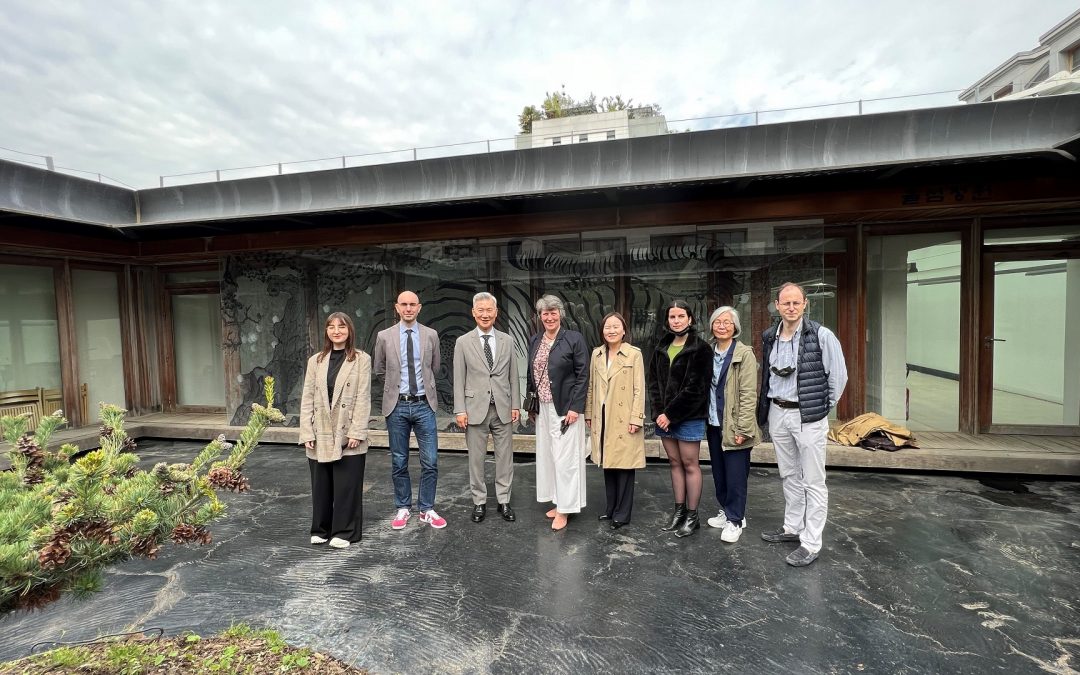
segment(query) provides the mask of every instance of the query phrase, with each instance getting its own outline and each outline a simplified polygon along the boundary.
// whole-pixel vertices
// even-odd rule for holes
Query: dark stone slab
[[[782,562],[791,545],[766,545],[757,534],[782,520],[782,500],[776,470],[752,470],[747,532],[737,544],[727,545],[709,527],[683,541],[657,529],[671,500],[666,469],[657,465],[638,472],[634,521],[616,532],[595,519],[604,497],[600,470],[589,465],[589,507],[561,533],[552,533],[534,494],[534,464],[518,463],[513,500],[519,522],[506,524],[494,511],[494,496],[484,523],[471,524],[466,456],[443,453],[437,505],[450,524],[440,532],[412,521],[404,532],[389,529],[392,502],[387,453],[377,449],[368,456],[364,542],[342,551],[308,545],[309,494],[306,461],[295,447],[266,446],[255,453],[248,468],[254,491],[228,497],[229,515],[214,527],[214,543],[206,547],[166,548],[157,561],[132,560],[109,569],[104,591],[83,602],[69,596],[39,612],[17,612],[0,617],[0,658],[18,657],[40,640],[79,640],[136,626],[209,634],[238,621],[278,627],[290,642],[323,650],[377,672],[888,672],[1012,673],[1065,672],[1080,660],[1080,517],[1080,483],[985,484],[960,477],[831,472],[831,512],[822,557],[807,569],[793,569]],[[145,443],[140,452],[146,462],[190,457],[201,444],[157,441]],[[716,511],[708,474],[702,513]]]

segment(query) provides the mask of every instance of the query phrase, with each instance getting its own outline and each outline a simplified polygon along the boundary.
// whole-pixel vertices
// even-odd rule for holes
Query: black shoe
[[[818,557],[818,553],[810,551],[802,545],[785,558],[785,562],[790,565],[798,567],[807,566],[814,562]]]
[[[613,518],[609,515],[605,513],[606,514],[601,514],[598,516],[598,520],[601,521],[607,521],[612,519]]]
[[[513,522],[516,521],[516,517],[512,509],[508,503],[504,504],[499,504],[497,508],[498,513],[500,513],[503,519],[509,522]]]
[[[686,517],[687,511],[684,503],[676,503],[674,511],[671,516],[669,523],[660,529],[663,531],[673,531],[679,528],[683,523]]]
[[[628,524],[628,523],[615,520],[611,520],[610,525],[611,529],[618,529]]]
[[[769,543],[798,542],[800,541],[799,535],[795,534],[787,533],[782,526],[775,530],[766,531],[761,533],[761,538]]]
[[[475,504],[471,517],[473,522],[478,523],[485,519],[486,513],[486,504]]]
[[[697,530],[700,528],[700,524],[697,510],[688,510],[686,513],[685,519],[675,533],[677,537],[684,537],[692,535]]]

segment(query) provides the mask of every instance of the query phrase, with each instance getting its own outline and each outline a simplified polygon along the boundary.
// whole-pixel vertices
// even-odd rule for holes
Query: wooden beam
[[[137,254],[144,260],[174,260],[201,259],[245,251],[294,249],[324,246],[329,242],[341,246],[362,246],[427,240],[550,235],[585,231],[707,223],[744,223],[821,217],[827,222],[867,221],[877,218],[899,221],[926,219],[930,213],[936,219],[992,213],[1001,205],[1024,206],[1035,209],[1059,208],[1058,202],[1075,202],[1080,190],[1080,177],[1023,179],[995,182],[988,185],[966,186],[962,201],[940,186],[922,186],[915,188],[887,187],[849,191],[835,190],[630,206],[581,209],[552,212],[410,222],[416,227],[390,223],[248,233],[140,242]],[[979,200],[972,201],[975,192]]]
[[[992,350],[987,349],[982,337],[992,331],[993,315],[993,282],[992,265],[984,265],[982,251],[983,230],[981,220],[976,217],[970,227],[961,230],[960,348],[959,419],[959,432],[978,434],[989,422],[992,403]]]
[[[83,419],[79,377],[78,356],[70,266],[65,262],[64,266],[54,268],[54,277],[59,344],[63,405],[65,416],[71,425],[76,427],[86,424],[88,420]]]

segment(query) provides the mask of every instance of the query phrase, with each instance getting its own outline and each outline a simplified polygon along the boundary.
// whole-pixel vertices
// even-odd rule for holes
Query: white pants
[[[800,535],[800,544],[812,552],[819,552],[822,546],[822,533],[827,519],[828,501],[825,472],[826,441],[829,425],[827,418],[807,424],[802,424],[799,409],[785,409],[770,403],[768,424],[782,481],[785,503],[784,528],[787,532]]]
[[[556,412],[554,404],[541,402],[536,422],[536,489],[538,502],[553,502],[558,512],[566,514],[579,512],[586,506],[586,476],[585,472],[586,436],[583,416],[570,426],[564,435],[560,430],[562,419]]]

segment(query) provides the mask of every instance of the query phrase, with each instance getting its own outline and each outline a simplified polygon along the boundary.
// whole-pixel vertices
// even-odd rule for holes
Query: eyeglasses
[[[713,322],[713,326],[724,328],[730,328],[734,327],[734,323],[731,321],[718,321]]]
[[[780,377],[787,377],[795,372],[796,368],[792,366],[788,366],[779,369],[773,365],[770,369],[772,373]]]

